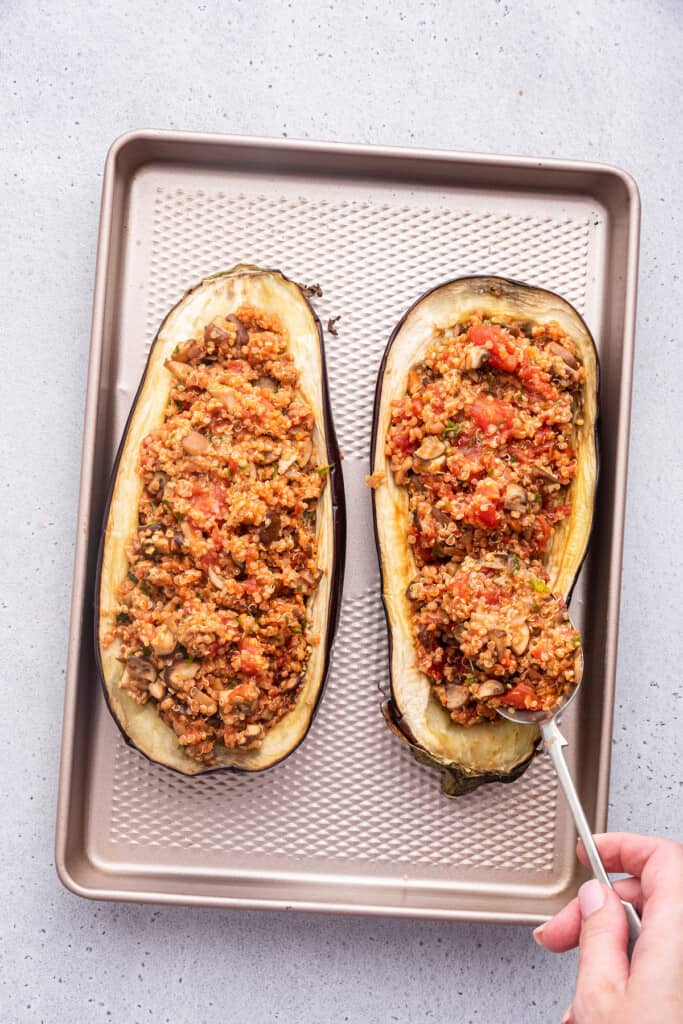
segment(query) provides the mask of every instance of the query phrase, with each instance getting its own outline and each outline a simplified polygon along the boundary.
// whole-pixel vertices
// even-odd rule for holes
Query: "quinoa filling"
[[[571,513],[568,489],[576,473],[576,454],[572,442],[572,428],[581,423],[581,392],[586,373],[574,344],[556,323],[501,322],[477,314],[440,332],[422,362],[409,370],[406,395],[394,404],[385,448],[396,483],[407,487],[409,510],[408,537],[419,573],[409,589],[418,665],[430,679],[433,692],[459,724],[470,725],[495,717],[495,705],[516,688],[519,708],[551,708],[576,682],[572,665],[580,638],[568,622],[564,602],[550,594],[544,562],[555,527]],[[524,624],[531,637],[540,636],[545,653],[557,641],[562,652],[555,658],[537,657],[516,655],[512,635],[499,621],[488,624],[501,635],[486,641],[485,656],[473,658],[460,641],[481,590],[499,595],[493,603],[499,610],[508,601],[507,617]],[[463,571],[473,588],[471,606],[462,602]],[[476,566],[494,551],[495,565]],[[478,613],[474,618],[478,630],[483,623]]]
[[[299,377],[280,320],[245,305],[231,315],[211,321],[200,336],[178,345],[166,365],[174,377],[162,425],[147,435],[141,446],[138,469],[144,484],[138,507],[138,529],[127,543],[128,575],[118,589],[115,623],[104,643],[119,639],[124,672],[120,686],[139,704],[153,702],[161,718],[173,729],[186,753],[203,764],[213,764],[216,744],[242,751],[260,746],[267,732],[294,707],[316,636],[310,633],[307,607],[320,579],[316,538],[316,508],[330,468],[316,463],[313,411],[298,388]]]

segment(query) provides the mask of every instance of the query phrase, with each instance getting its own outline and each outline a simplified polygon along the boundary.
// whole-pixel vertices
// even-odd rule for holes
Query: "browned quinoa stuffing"
[[[175,377],[162,424],[142,441],[138,467],[145,485],[138,506],[138,531],[128,542],[129,573],[119,588],[116,624],[106,642],[119,638],[125,670],[121,684],[140,705],[152,701],[189,756],[204,764],[214,764],[216,743],[242,750],[259,747],[268,731],[294,706],[312,646],[319,639],[310,633],[306,606],[320,579],[316,540],[316,510],[329,467],[316,465],[313,441],[314,415],[297,387],[299,378],[281,322],[247,305],[207,325],[202,335],[180,344],[165,365]]]
[[[514,556],[504,559],[498,554],[486,554],[478,561],[468,556],[459,567],[425,566],[410,588],[410,596],[417,604],[418,667],[432,680],[432,691],[455,720],[464,726],[496,717],[495,706],[536,710],[551,707],[574,688],[582,668],[579,633],[573,628],[563,599],[551,594],[548,585]]]
[[[406,396],[394,403],[385,450],[396,482],[407,487],[409,503],[408,537],[420,574],[410,589],[418,663],[432,681],[433,692],[459,723],[469,725],[493,717],[501,696],[492,685],[485,689],[487,664],[472,669],[463,659],[459,641],[464,619],[455,617],[466,609],[453,604],[450,589],[459,579],[458,570],[464,560],[481,559],[491,552],[502,553],[513,567],[517,585],[506,584],[500,592],[518,617],[529,616],[528,629],[550,630],[546,614],[522,605],[513,609],[528,575],[547,589],[547,574],[543,564],[555,526],[571,513],[567,491],[576,473],[576,454],[572,445],[572,424],[581,422],[580,394],[586,374],[574,344],[556,323],[496,322],[481,313],[441,331],[421,363],[410,369]],[[492,676],[507,679],[506,692],[517,684],[527,687],[525,708],[550,707],[573,680],[566,673],[564,664],[550,662],[522,669],[517,658],[501,659],[490,667]],[[548,615],[563,615],[563,601],[549,597],[545,603],[554,606]],[[507,638],[493,647],[511,651]]]

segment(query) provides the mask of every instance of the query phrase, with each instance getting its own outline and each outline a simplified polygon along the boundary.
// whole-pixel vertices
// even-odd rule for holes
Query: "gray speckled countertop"
[[[0,148],[4,243],[0,255],[4,365],[2,377],[2,626],[4,735],[0,955],[0,1019],[4,1022],[207,1022],[215,1019],[296,1022],[446,1021],[487,1024],[558,1021],[571,993],[574,957],[555,959],[535,946],[525,928],[162,908],[84,902],[62,890],[53,867],[53,837],[65,656],[99,194],[105,151],[115,136],[137,127],[177,128],[580,158],[616,163],[636,176],[643,203],[640,291],[610,819],[610,827],[680,835],[681,634],[680,619],[683,480],[679,435],[683,372],[681,333],[683,230],[679,186],[683,178],[683,134],[681,130],[683,7],[675,0],[654,3],[539,0],[471,3],[155,2],[5,2],[0,13],[3,144]]]

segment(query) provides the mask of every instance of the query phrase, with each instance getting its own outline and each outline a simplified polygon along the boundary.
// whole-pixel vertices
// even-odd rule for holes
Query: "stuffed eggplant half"
[[[166,317],[153,344],[116,461],[98,562],[95,648],[108,705],[126,740],[150,759],[188,775],[219,769],[259,771],[280,762],[301,743],[313,719],[326,679],[341,595],[345,536],[343,484],[328,395],[321,324],[298,286],[278,273],[242,265],[207,279],[191,290]]]
[[[444,793],[457,796],[489,781],[513,781],[527,768],[540,738],[536,728],[500,719],[495,706],[537,709],[550,707],[575,687],[581,667],[580,638],[567,618],[566,603],[582,563],[591,531],[597,471],[596,434],[598,367],[594,341],[574,307],[553,293],[500,278],[482,277],[456,280],[430,291],[409,310],[391,336],[379,373],[374,417],[371,485],[385,608],[390,636],[391,695],[384,712],[391,729],[410,744],[417,759],[442,771]]]

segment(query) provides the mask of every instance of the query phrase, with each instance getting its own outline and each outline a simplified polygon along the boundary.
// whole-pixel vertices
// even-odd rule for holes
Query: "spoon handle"
[[[594,875],[602,884],[610,888],[614,888],[611,880],[605,868],[594,840],[579,797],[562,751],[567,742],[562,735],[554,718],[541,725],[544,748],[552,762],[570,808],[580,838],[585,850]],[[640,918],[631,903],[622,900],[628,924],[629,942],[629,954],[640,933]]]

